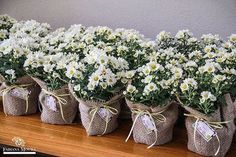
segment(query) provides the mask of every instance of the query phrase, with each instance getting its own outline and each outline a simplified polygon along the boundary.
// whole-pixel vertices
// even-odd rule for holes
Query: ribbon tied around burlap
[[[65,122],[67,123],[66,118],[65,120],[63,108],[62,106],[67,104],[68,103],[66,99],[65,99],[62,97],[69,96],[71,95],[69,94],[62,94],[58,95],[52,92],[48,91],[44,89],[41,90],[47,95],[52,96],[57,100],[57,101],[59,105],[60,109],[60,111],[62,118],[64,121]]]
[[[90,121],[88,129],[89,131],[91,127],[94,120],[96,113],[100,110],[98,109],[103,108],[105,109],[107,114],[106,115],[105,124],[105,128],[102,134],[103,135],[106,133],[109,121],[109,112],[113,115],[117,115],[119,112],[116,108],[112,107],[107,104],[102,104],[104,105],[100,106],[91,107],[91,109],[89,113],[90,114],[92,115],[91,121]]]
[[[228,124],[226,123],[232,122],[232,120],[228,121],[218,122],[209,121],[208,119],[198,116],[194,114],[184,114],[185,116],[194,118],[196,119],[194,127],[194,144],[196,149],[198,150],[198,148],[196,144],[196,138],[197,126],[198,122],[202,120],[202,121],[206,122],[209,126],[215,129],[223,129],[223,124]],[[220,143],[221,145],[219,137],[218,136],[216,132],[215,136],[218,142],[218,146],[217,150],[214,155],[216,156],[219,153],[220,149],[221,146],[220,147]],[[176,97],[180,104],[184,105],[184,104],[180,99],[178,95],[176,95]]]
[[[161,111],[156,113],[152,113],[146,110],[142,110],[134,108],[132,108],[131,111],[132,113],[136,114],[136,116],[133,122],[133,124],[129,133],[128,136],[125,141],[127,142],[131,135],[133,131],[135,125],[139,117],[143,115],[147,115],[149,117],[153,124],[155,128],[153,131],[154,131],[155,135],[155,140],[151,145],[147,147],[148,149],[152,147],[156,144],[157,140],[158,133],[156,132],[158,132],[155,122],[156,121],[160,123],[162,123],[166,122],[166,118],[162,113],[167,109],[165,109]]]
[[[0,93],[2,93],[2,100],[4,103],[4,99],[6,98],[4,98],[7,93],[16,88],[22,88],[27,90],[27,87],[33,85],[31,84],[24,84],[20,85],[16,85],[8,86],[1,90]],[[29,106],[29,102],[28,98],[29,100],[29,95],[28,95],[24,97],[24,99],[26,102],[26,108],[25,113],[29,112],[28,111]]]
[[[220,122],[216,122],[210,121],[204,118],[197,116],[193,114],[184,114],[185,116],[194,118],[196,119],[194,127],[194,144],[196,149],[198,150],[198,148],[196,144],[196,138],[197,126],[198,122],[202,120],[202,121],[206,122],[209,126],[215,129],[223,129],[224,125],[223,127],[223,124],[228,124],[226,123],[232,122],[232,120],[228,121]],[[221,145],[219,137],[218,136],[216,132],[215,136],[218,142],[218,146],[217,150],[214,155],[216,156],[219,153],[220,149],[221,146],[220,147],[220,143]]]

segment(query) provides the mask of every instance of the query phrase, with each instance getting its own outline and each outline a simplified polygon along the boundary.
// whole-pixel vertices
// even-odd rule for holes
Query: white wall
[[[236,0],[0,0],[0,14],[4,14],[6,13],[14,17],[19,20],[35,19],[41,22],[49,22],[54,28],[68,26],[72,24],[79,23],[89,26],[106,25],[115,28],[119,27],[132,28],[136,29],[148,37],[154,38],[159,31],[166,30],[175,33],[180,29],[188,28],[198,37],[204,33],[218,33],[224,38],[228,36],[232,33],[236,33]]]

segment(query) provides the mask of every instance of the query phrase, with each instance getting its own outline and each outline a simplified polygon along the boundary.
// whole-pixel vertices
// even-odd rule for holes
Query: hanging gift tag
[[[141,118],[142,122],[146,129],[148,134],[152,132],[153,130],[157,130],[156,129],[153,119],[152,121],[151,118],[147,115],[142,115]]]
[[[100,108],[98,111],[98,115],[104,120],[108,119],[110,121],[112,117],[112,115],[110,111],[104,108]]]
[[[216,133],[214,129],[210,126],[209,125],[206,121],[204,121],[201,120],[196,123],[198,124],[194,123],[193,125],[194,129],[196,124],[197,125],[196,128],[197,132],[208,142],[212,139],[212,137],[216,135]]]
[[[57,107],[56,103],[56,99],[54,97],[50,96],[46,96],[46,104],[49,108],[51,110],[55,112],[58,110]]]
[[[26,99],[27,96],[28,98],[29,92],[28,90],[23,88],[18,87],[16,88],[15,88],[10,91],[10,95],[14,97],[16,97],[22,99]]]

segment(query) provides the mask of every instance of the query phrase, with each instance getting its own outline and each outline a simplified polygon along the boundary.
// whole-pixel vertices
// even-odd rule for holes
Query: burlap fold
[[[18,79],[17,78],[16,85],[9,86],[5,83],[4,82],[1,86],[3,99],[3,105],[4,113],[7,115],[12,115],[16,116],[21,115],[27,115],[31,114],[36,113],[38,104],[38,97],[40,90],[39,86],[35,83],[35,81],[28,76],[25,76]],[[12,90],[16,89],[17,88],[23,88],[29,92],[28,97],[28,98],[23,99],[12,94]],[[4,93],[3,91],[5,90],[6,92]],[[22,86],[26,85],[25,86],[25,87]]]
[[[49,91],[46,85],[46,83],[39,79],[35,78],[33,78],[40,86],[42,89],[41,94],[40,92],[39,99],[40,103],[42,106],[41,117],[41,121],[45,123],[54,124],[71,124],[75,118],[77,111],[78,107],[76,106],[78,105],[76,101],[72,95],[71,94],[68,88],[68,85],[66,85],[57,90]],[[51,96],[52,97],[53,97],[56,102],[55,105],[55,110],[52,110],[47,103],[47,98]]]
[[[70,83],[69,88],[71,92],[79,103],[79,109],[81,117],[82,124],[86,130],[88,136],[89,135],[102,135],[107,134],[112,132],[118,127],[118,123],[117,119],[119,115],[120,111],[120,105],[119,100],[121,96],[119,95],[112,97],[109,101],[105,102],[101,102],[95,101],[84,100],[78,97],[75,93],[73,89],[73,85],[71,84]],[[111,115],[108,120],[108,114],[103,116],[104,117],[99,114],[100,109],[103,109]]]
[[[3,83],[5,80],[5,79],[0,73],[0,92],[3,88],[4,90],[4,86]],[[2,101],[2,93],[0,93],[0,101]]]
[[[0,74],[0,83],[1,85],[4,81],[5,83],[5,78]]]
[[[0,83],[0,91],[1,91],[5,88],[3,83]],[[2,101],[2,93],[0,93],[0,101]]]
[[[235,144],[236,142],[236,131],[234,134],[234,139],[233,140]],[[235,126],[236,124],[236,119],[235,121]]]
[[[235,106],[236,106],[236,102],[235,95],[233,98],[231,95],[232,99],[232,100]],[[236,143],[236,132],[235,130],[233,141]],[[234,120],[235,125],[236,127],[236,117]],[[236,115],[236,107],[234,112],[235,112]]]
[[[133,129],[133,137],[135,142],[137,143],[141,143],[149,145],[149,146],[160,145],[164,144],[172,140],[173,134],[173,128],[178,116],[178,108],[177,104],[173,102],[166,105],[167,106],[162,107],[156,106],[158,107],[149,107],[143,104],[138,103],[134,103],[126,99],[126,101],[131,110],[135,109],[136,110],[144,111],[148,111],[148,113],[155,115],[155,114],[160,113],[165,117],[165,121],[161,122],[158,121],[154,115],[153,120],[154,120],[157,132],[157,136],[156,138],[155,131],[147,132],[147,129],[143,122],[141,118],[141,114],[137,119],[138,114],[133,112],[132,111]],[[134,125],[135,118],[136,120],[135,124]]]
[[[230,148],[233,137],[235,130],[235,125],[233,121],[234,120],[236,116],[236,111],[235,113],[236,106],[232,101],[230,95],[231,94],[225,94],[224,97],[226,104],[224,104],[217,110],[212,114],[209,116],[207,116],[189,107],[184,107],[189,113],[195,116],[195,118],[193,117],[187,117],[185,121],[186,129],[187,127],[188,141],[188,149],[194,152],[204,156],[215,156],[224,157],[229,149]],[[214,136],[211,140],[207,142],[198,132],[195,133],[195,137],[194,138],[194,133],[195,129],[193,124],[195,123],[197,119],[196,117],[198,117],[209,122],[227,122],[223,124],[222,123],[222,128],[216,128],[212,127],[215,131],[216,132],[219,139],[219,143],[216,136]]]

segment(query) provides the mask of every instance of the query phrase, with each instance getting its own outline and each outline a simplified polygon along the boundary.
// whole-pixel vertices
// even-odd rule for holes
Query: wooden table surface
[[[173,141],[169,143],[162,146],[156,146],[148,150],[146,145],[140,144],[135,143],[132,138],[125,144],[125,140],[128,134],[131,125],[131,121],[120,121],[120,125],[118,129],[111,134],[100,137],[96,136],[90,137],[87,136],[85,130],[81,124],[68,125],[63,126],[59,125],[53,125],[41,123],[39,114],[32,115],[28,116],[19,116],[15,117],[11,116],[7,116],[0,110],[0,143],[15,146],[11,139],[14,137],[19,137],[23,139],[26,143],[26,147],[35,148],[37,151],[58,156],[72,157],[110,157],[123,156],[128,157],[135,156],[139,157],[143,156],[148,157],[198,157],[200,156],[187,150],[187,139],[186,132],[184,126],[179,126],[175,127],[174,136]],[[236,157],[236,144],[232,144],[231,149],[227,156],[232,157]]]

